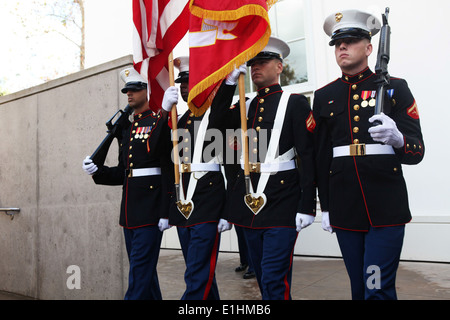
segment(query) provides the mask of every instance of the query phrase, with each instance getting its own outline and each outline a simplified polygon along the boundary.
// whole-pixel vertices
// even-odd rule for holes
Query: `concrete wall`
[[[18,207],[22,211],[12,220],[0,211],[0,290],[12,292],[41,299],[122,299],[126,286],[128,265],[124,248],[122,231],[118,224],[118,214],[122,187],[97,187],[81,168],[82,159],[93,152],[106,134],[105,122],[119,109],[126,105],[126,97],[118,90],[124,86],[118,75],[123,68],[132,65],[131,55],[123,58],[26,90],[0,98],[0,135],[2,139],[0,147],[0,207]],[[72,274],[67,273],[67,267],[77,265],[81,272],[81,290],[69,290],[65,282]],[[113,144],[107,163],[114,165],[117,161],[117,146]]]

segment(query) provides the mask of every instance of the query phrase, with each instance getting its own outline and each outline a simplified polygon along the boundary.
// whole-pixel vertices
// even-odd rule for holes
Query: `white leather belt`
[[[180,165],[180,173],[199,172],[216,172],[220,171],[220,165],[216,163],[184,163]]]
[[[250,172],[257,173],[273,173],[287,171],[292,170],[296,168],[296,164],[294,159],[289,161],[280,162],[274,163],[250,163]],[[241,168],[244,169],[244,164],[241,163]]]
[[[131,169],[127,170],[127,175],[129,178],[136,177],[152,176],[157,175],[161,175],[161,168],[145,168],[141,169]]]
[[[355,144],[351,145],[338,147],[333,148],[333,157],[335,158],[339,157],[354,156],[378,155],[395,154],[393,147],[388,145],[374,144]]]

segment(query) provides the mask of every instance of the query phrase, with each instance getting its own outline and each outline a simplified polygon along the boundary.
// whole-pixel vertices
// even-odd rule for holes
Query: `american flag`
[[[134,25],[133,34],[133,56],[134,68],[146,79],[148,79],[150,100],[149,100],[150,108],[154,111],[158,111],[161,107],[163,96],[165,91],[170,85],[169,81],[168,60],[169,55],[187,32],[189,28],[189,0],[133,0],[133,21]]]

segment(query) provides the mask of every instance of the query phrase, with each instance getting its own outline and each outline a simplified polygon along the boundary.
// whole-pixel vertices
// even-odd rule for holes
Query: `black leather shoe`
[[[255,273],[251,271],[247,271],[243,276],[243,279],[251,279],[256,277]]]
[[[248,264],[240,264],[240,266],[235,269],[235,272],[241,272],[246,270],[248,266]]]

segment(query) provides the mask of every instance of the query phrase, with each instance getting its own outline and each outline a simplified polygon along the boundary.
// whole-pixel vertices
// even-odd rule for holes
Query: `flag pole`
[[[171,111],[172,131],[173,153],[174,167],[175,181],[176,201],[180,200],[179,186],[180,184],[179,158],[178,149],[177,116],[177,106],[175,103],[172,107]],[[174,67],[173,52],[171,52],[168,59],[169,77],[170,86],[175,86],[174,75]]]
[[[238,81],[239,93],[240,111],[241,123],[242,137],[242,141],[244,160],[244,174],[245,178],[246,194],[250,194],[250,175],[249,154],[249,150],[247,121],[247,116],[245,94],[245,74],[240,74]]]

